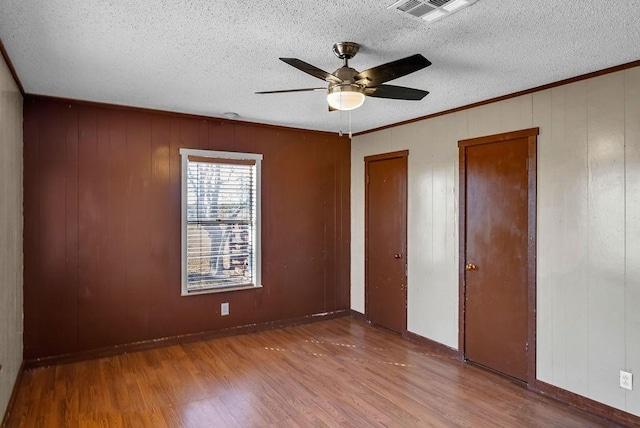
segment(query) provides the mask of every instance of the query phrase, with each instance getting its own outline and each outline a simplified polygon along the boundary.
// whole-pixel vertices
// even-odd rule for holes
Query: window
[[[263,155],[240,153],[181,149],[182,169],[182,295],[189,295],[255,287],[260,287],[260,165]]]

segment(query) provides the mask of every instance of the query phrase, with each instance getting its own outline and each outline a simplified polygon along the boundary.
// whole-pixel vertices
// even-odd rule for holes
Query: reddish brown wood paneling
[[[152,116],[151,131],[151,180],[149,190],[150,197],[158,207],[159,212],[170,213],[172,202],[167,191],[170,185],[171,149],[171,123],[157,116]],[[167,288],[154,286],[163,283],[167,277],[171,277],[172,273],[169,266],[166,262],[169,258],[170,248],[167,244],[168,237],[166,232],[173,228],[170,215],[158,215],[149,218],[150,228],[150,262],[153,270],[150,278],[153,289],[153,299],[152,306],[159,307],[176,294]],[[171,311],[164,311],[153,318],[154,322],[149,325],[149,337],[159,337],[166,334],[172,336],[178,333],[168,334],[172,330]]]
[[[30,210],[25,216],[25,223],[30,229],[24,228],[25,259],[24,263],[25,277],[24,310],[32,316],[24,321],[25,331],[24,342],[37,353],[48,352],[59,354],[71,352],[76,348],[78,331],[77,327],[78,245],[78,133],[73,124],[78,119],[78,107],[67,104],[30,106],[25,104],[25,152],[24,187],[33,191],[25,191],[25,207]],[[27,149],[26,139],[35,140],[31,150]],[[36,288],[30,288],[26,284],[36,284]],[[49,125],[43,126],[45,120]]]
[[[32,315],[23,319],[24,336],[23,338],[26,352],[26,345],[30,343],[33,349],[40,339],[35,334],[42,329],[39,326],[39,305],[41,300],[38,295],[38,286],[29,287],[30,284],[40,284],[40,272],[41,268],[36,266],[38,249],[40,245],[39,238],[39,226],[38,222],[40,209],[39,198],[40,191],[38,184],[41,180],[39,165],[40,140],[39,125],[41,118],[41,105],[24,102],[23,122],[24,130],[23,135],[24,141],[29,143],[28,150],[26,142],[24,146],[23,169],[24,175],[23,188],[31,190],[24,193],[23,206],[23,217],[24,225],[28,225],[30,229],[23,228],[24,273],[23,278],[23,308],[24,312]]]
[[[28,97],[25,104],[25,356],[27,360],[81,352],[152,339],[217,330],[256,323],[290,319],[316,313],[347,309],[349,304],[349,141],[337,135],[162,113]],[[262,223],[263,289],[180,297],[180,147],[263,153],[263,190]],[[230,315],[222,318],[219,313],[220,302],[230,302]]]

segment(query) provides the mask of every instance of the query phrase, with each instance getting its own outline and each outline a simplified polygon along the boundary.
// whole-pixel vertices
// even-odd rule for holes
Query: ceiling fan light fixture
[[[345,84],[341,85],[334,85],[328,89],[327,102],[333,109],[345,111],[353,110],[363,105],[365,98],[362,88],[357,85],[349,84]]]

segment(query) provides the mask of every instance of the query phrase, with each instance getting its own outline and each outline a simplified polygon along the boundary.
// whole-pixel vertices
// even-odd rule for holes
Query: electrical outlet
[[[620,387],[628,390],[632,390],[632,373],[620,370]]]
[[[229,315],[229,303],[227,302],[223,303],[221,303],[221,316],[225,316]]]

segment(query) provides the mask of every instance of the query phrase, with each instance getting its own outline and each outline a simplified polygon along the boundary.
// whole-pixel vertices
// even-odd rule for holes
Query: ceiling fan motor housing
[[[345,83],[356,83],[354,78],[359,72],[353,68],[346,66],[344,66],[334,71],[333,75],[337,77]],[[333,85],[337,85],[340,83],[336,83]]]

